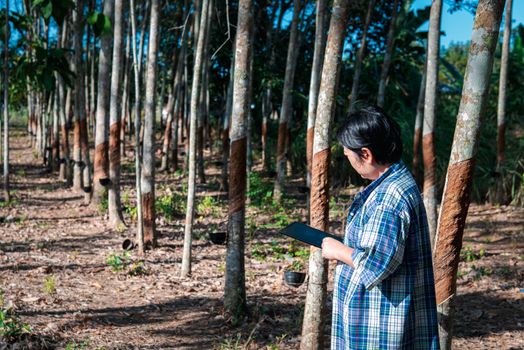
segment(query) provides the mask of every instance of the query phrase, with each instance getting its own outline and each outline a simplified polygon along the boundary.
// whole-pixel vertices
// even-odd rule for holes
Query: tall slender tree
[[[195,55],[191,93],[190,116],[189,154],[189,160],[188,189],[184,238],[184,244],[182,262],[181,277],[187,277],[191,271],[191,256],[192,234],[193,229],[196,179],[196,155],[197,149],[196,144],[197,130],[197,123],[199,104],[199,95],[201,87],[201,76],[204,52],[205,30],[204,28],[207,22],[209,0],[203,0],[201,5],[200,21],[198,37]]]
[[[92,204],[96,206],[100,204],[106,197],[106,189],[109,182],[109,175],[108,173],[109,163],[108,159],[109,117],[107,109],[109,100],[112,47],[112,35],[105,33],[100,40],[100,45],[98,69],[98,79],[96,109],[95,149],[94,160],[94,167],[93,190]],[[103,15],[112,21],[114,8],[114,0],[104,0]]]
[[[333,7],[323,65],[318,101],[314,134],[312,176],[310,198],[310,225],[324,231],[328,230],[329,216],[329,175],[330,153],[330,136],[331,124],[335,108],[336,87],[341,59],[346,25],[349,10],[349,0],[334,0]],[[320,249],[313,249],[310,255],[309,264],[309,277],[302,330],[301,349],[323,349],[323,328],[325,315],[327,280],[327,263],[322,257]]]
[[[441,17],[442,9],[442,0],[433,0],[430,13],[430,21],[428,35],[427,51],[426,74],[426,79],[423,126],[423,148],[422,148],[424,167],[424,176],[423,197],[428,219],[430,238],[433,246],[437,223],[436,175],[436,158],[434,136],[434,132],[436,121],[436,117],[438,85],[438,76],[439,56]]]
[[[250,57],[252,53],[253,9],[253,0],[240,0],[239,7],[235,53],[235,71],[233,91],[233,107],[230,132],[231,146],[230,172],[229,181],[231,185],[229,193],[228,236],[226,259],[224,306],[230,314],[237,316],[246,310],[245,274],[244,261],[246,171],[246,129],[249,105],[249,73]]]
[[[307,156],[307,186],[310,187],[311,179],[312,156],[313,148],[314,128],[316,117],[318,98],[318,94],[320,86],[320,77],[322,70],[322,66],[325,47],[326,35],[326,25],[325,21],[326,17],[327,0],[318,0],[316,8],[316,19],[315,40],[313,57],[308,104],[308,116],[306,148]]]
[[[151,0],[150,23],[148,43],[148,52],[146,72],[146,90],[144,110],[145,114],[144,121],[143,162],[143,168],[141,176],[142,194],[142,203],[144,218],[144,242],[154,247],[156,244],[155,219],[155,157],[154,153],[155,149],[154,129],[155,123],[155,96],[157,73],[156,75],[157,63],[159,29],[159,0]]]
[[[358,98],[358,92],[360,80],[362,69],[362,65],[366,48],[368,32],[375,4],[375,0],[370,0],[368,6],[364,27],[355,63],[355,71],[353,75],[353,79],[351,91],[349,98],[349,112],[353,111],[355,107],[355,104]]]
[[[9,68],[8,64],[9,56],[10,27],[9,22],[9,0],[6,0],[5,7],[4,53],[4,60],[3,65],[4,71],[3,88],[3,115],[4,121],[3,130],[4,134],[3,143],[3,180],[4,200],[6,203],[10,202],[9,173],[9,96]]]
[[[389,26],[386,44],[386,51],[384,55],[384,59],[381,72],[379,83],[379,87],[377,97],[377,105],[383,108],[385,101],[385,94],[389,71],[392,59],[395,37],[396,23],[398,14],[399,6],[399,0],[394,0],[392,12]]]
[[[505,0],[479,0],[477,8],[473,28],[460,104],[445,185],[442,204],[439,218],[434,255],[434,264],[437,306],[439,315],[440,348],[444,350],[451,349],[454,300],[455,300],[457,272],[464,228],[470,201],[471,188],[480,134],[481,122],[486,110],[495,49],[497,45],[499,30]]]
[[[144,244],[144,222],[142,200],[141,174],[142,168],[140,150],[140,135],[141,123],[139,111],[140,107],[140,75],[139,64],[136,40],[132,40],[133,71],[134,75],[134,102],[133,111],[134,115],[135,145],[134,149],[135,157],[135,179],[137,203],[137,232],[136,239],[137,241],[139,254],[143,254],[145,249]],[[132,38],[136,38],[136,20],[134,0],[130,0],[130,8]]]
[[[297,59],[298,55],[296,54],[298,41],[298,36],[301,7],[301,0],[293,0],[293,16],[291,24],[290,35],[287,54],[283,93],[279,125],[277,147],[277,155],[276,164],[277,178],[275,182],[273,195],[276,200],[280,200],[284,187],[286,172],[286,141],[288,133],[288,125],[293,112],[292,99],[292,92]]]
[[[422,126],[424,111],[424,98],[425,92],[426,70],[426,63],[424,66],[424,70],[422,73],[418,99],[417,103],[413,139],[413,155],[412,172],[413,176],[419,185],[421,183],[420,176],[420,158],[419,154],[421,150],[422,132]]]
[[[75,85],[73,129],[73,189],[80,192],[83,188],[82,166],[81,127],[81,113],[84,113],[84,119],[85,117],[85,95],[82,55],[83,51],[82,43],[83,31],[82,19],[84,8],[84,0],[76,0],[76,8],[73,13],[73,18],[74,26],[73,31],[74,39],[74,63],[72,66],[75,73]]]
[[[123,4],[122,0],[114,0],[114,23],[113,27],[114,33],[111,80],[110,95],[110,103],[109,118],[110,122],[109,133],[109,173],[108,202],[109,222],[114,228],[118,228],[124,225],[121,206],[120,189],[120,135],[121,123],[120,104],[121,84],[122,58],[123,20],[122,16],[123,10]]]
[[[509,57],[511,33],[512,11],[512,6],[513,0],[507,0],[506,7],[503,40],[500,68],[499,89],[497,115],[497,160],[496,171],[497,175],[496,196],[495,200],[497,203],[506,204],[508,201],[508,194],[504,185],[504,177],[505,147],[506,111],[507,89]]]

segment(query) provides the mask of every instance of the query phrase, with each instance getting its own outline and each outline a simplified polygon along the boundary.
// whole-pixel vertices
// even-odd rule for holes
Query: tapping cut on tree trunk
[[[121,123],[120,106],[121,81],[120,76],[122,61],[123,17],[122,19],[123,8],[123,4],[122,0],[114,0],[114,35],[112,62],[112,67],[110,93],[110,101],[109,120],[110,124],[109,133],[109,172],[108,203],[109,221],[111,226],[118,229],[124,226],[124,222],[122,213],[120,193],[120,175],[121,171],[120,146]]]
[[[327,31],[325,27],[327,0],[317,0],[316,15],[316,20],[315,41],[311,74],[308,107],[308,117],[306,137],[306,149],[307,171],[306,185],[309,189],[311,185],[311,174],[313,150],[314,127],[317,113],[318,95],[320,86],[320,82],[325,45]]]
[[[154,131],[155,119],[155,96],[157,75],[156,72],[157,67],[159,14],[159,0],[151,0],[150,25],[148,43],[148,51],[146,73],[146,90],[144,111],[145,113],[144,119],[143,154],[143,166],[141,176],[143,217],[144,243],[147,246],[156,247],[155,208],[155,153],[154,155],[155,147]]]
[[[509,57],[511,33],[512,11],[512,6],[513,0],[507,0],[506,7],[501,61],[500,66],[499,91],[498,97],[497,116],[497,150],[496,179],[495,202],[501,204],[506,204],[510,201],[510,197],[505,185],[505,172],[504,168],[505,156],[505,147],[506,143],[505,139],[506,121],[506,107],[507,95],[508,75]]]
[[[202,65],[204,57],[205,27],[207,20],[209,0],[203,0],[200,15],[200,26],[195,54],[191,94],[190,117],[189,154],[189,161],[188,188],[186,212],[186,217],[184,235],[184,243],[182,260],[181,277],[187,277],[191,272],[191,252],[195,199],[196,176],[197,128],[199,103],[199,95],[201,88],[201,79]]]
[[[377,97],[377,104],[379,107],[383,107],[385,102],[385,98],[386,88],[389,72],[390,65],[392,60],[393,50],[395,38],[395,31],[398,12],[399,4],[399,0],[394,0],[392,13],[389,26],[387,39],[386,46],[386,50],[382,67],[379,83],[379,87]]]
[[[311,226],[324,231],[328,230],[329,214],[329,174],[330,152],[330,131],[335,107],[336,87],[341,59],[346,25],[349,10],[349,0],[334,0],[329,29],[329,33],[325,52],[318,98],[317,113],[314,129],[312,173],[310,196],[310,222]],[[322,257],[320,249],[312,249],[309,261],[309,277],[302,329],[301,349],[322,349],[324,343],[323,330],[326,308],[327,270],[327,263]]]
[[[284,188],[286,173],[286,146],[287,130],[290,119],[293,112],[292,103],[292,92],[297,59],[298,41],[299,32],[298,25],[300,20],[301,4],[301,0],[293,0],[293,16],[291,24],[291,28],[287,54],[285,75],[284,82],[282,102],[282,106],[280,116],[278,133],[276,165],[277,177],[274,186],[273,198],[280,201]]]
[[[480,133],[481,122],[485,113],[488,100],[488,94],[495,50],[498,39],[499,29],[505,0],[480,0],[477,7],[464,79],[462,94],[457,120],[438,224],[434,254],[434,267],[437,305],[439,316],[439,332],[441,349],[446,350],[451,348],[453,320],[453,304],[455,296],[458,265],[465,223],[470,201],[471,188]]]
[[[92,204],[97,207],[106,197],[107,193],[107,187],[109,184],[109,160],[108,153],[109,145],[108,141],[109,125],[109,115],[107,109],[109,105],[110,76],[112,49],[112,35],[103,35],[100,40],[100,45],[98,71],[98,78],[96,112],[95,146],[94,163],[93,191]],[[113,18],[114,5],[114,0],[105,0],[104,5],[103,12],[105,16],[111,19]]]
[[[424,106],[422,150],[423,155],[424,171],[423,197],[428,220],[430,239],[433,247],[437,223],[436,162],[435,142],[434,141],[435,135],[434,131],[436,122],[436,117],[438,86],[438,77],[440,36],[442,5],[442,0],[433,0],[431,8],[429,29],[428,34],[426,68],[426,80]]]
[[[224,294],[224,305],[227,312],[232,315],[234,319],[239,320],[246,310],[245,270],[244,261],[246,181],[246,128],[249,109],[249,73],[253,42],[253,4],[252,0],[240,0],[239,5],[238,21],[235,51],[235,70],[233,89],[233,105],[230,134],[231,144],[231,163],[229,181],[231,185],[229,193],[228,234],[226,257],[225,287]]]
[[[82,154],[82,134],[81,127],[82,113],[85,120],[85,97],[84,74],[82,58],[83,52],[82,42],[83,32],[83,27],[82,23],[83,19],[84,4],[84,0],[76,0],[76,8],[73,13],[74,29],[74,63],[72,66],[75,72],[74,107],[74,112],[73,127],[74,131],[73,146],[73,187],[75,191],[79,191],[83,190],[83,175],[82,173],[84,164]]]

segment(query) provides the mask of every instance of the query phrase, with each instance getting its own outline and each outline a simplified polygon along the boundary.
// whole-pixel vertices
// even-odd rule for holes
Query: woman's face
[[[348,159],[351,165],[355,170],[361,177],[366,179],[373,180],[379,177],[382,167],[377,164],[374,160],[371,151],[367,148],[362,148],[362,156],[351,150],[345,147],[344,148],[344,154]]]

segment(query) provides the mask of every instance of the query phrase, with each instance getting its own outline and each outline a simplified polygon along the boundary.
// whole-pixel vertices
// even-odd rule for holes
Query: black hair
[[[397,163],[401,158],[403,148],[399,124],[387,115],[381,108],[374,106],[368,106],[350,114],[337,131],[337,139],[343,146],[355,152],[362,157],[362,148],[366,147],[370,150],[374,157],[376,162],[382,165]]]

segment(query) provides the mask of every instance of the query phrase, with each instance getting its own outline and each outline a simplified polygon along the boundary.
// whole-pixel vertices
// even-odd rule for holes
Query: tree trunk
[[[227,244],[224,301],[226,312],[233,316],[233,320],[239,320],[246,310],[245,271],[244,263],[245,217],[246,175],[246,125],[249,106],[249,71],[250,57],[252,53],[253,5],[252,0],[240,0],[235,50],[235,71],[233,91],[233,107],[230,132],[231,148],[231,166],[229,180],[231,187],[229,193],[228,238]]]
[[[134,105],[133,109],[134,115],[135,137],[135,174],[137,213],[137,241],[139,254],[144,255],[144,230],[142,202],[141,173],[140,138],[140,131],[141,125],[139,111],[140,99],[140,86],[139,84],[140,78],[137,47],[136,40],[132,40],[133,69],[134,73]],[[130,8],[132,38],[136,38],[136,21],[134,0],[130,0]]]
[[[504,169],[505,155],[505,133],[506,125],[505,116],[506,110],[507,88],[509,57],[511,33],[512,7],[513,0],[507,0],[505,16],[504,34],[503,37],[502,53],[500,65],[499,92],[498,97],[497,120],[497,154],[496,177],[496,191],[495,202],[499,204],[507,204],[510,199],[504,183],[505,173]]]
[[[9,112],[8,108],[9,104],[9,69],[8,65],[9,53],[10,26],[6,24],[4,32],[5,37],[4,46],[4,78],[3,82],[4,87],[3,112],[4,123],[3,154],[3,180],[4,200],[5,204],[10,202],[9,173]],[[5,5],[5,23],[9,23],[9,0],[6,0]]]
[[[156,247],[155,216],[155,156],[154,152],[155,148],[154,136],[155,114],[155,96],[157,73],[156,75],[157,62],[159,15],[159,0],[151,0],[150,25],[148,43],[148,52],[146,72],[146,88],[144,114],[143,163],[143,170],[141,175],[142,195],[142,204],[144,216],[144,244]]]
[[[298,48],[297,46],[298,40],[298,23],[300,19],[301,5],[301,0],[294,0],[293,16],[291,24],[290,37],[287,54],[282,103],[279,123],[277,147],[277,151],[276,168],[277,176],[274,187],[273,199],[280,201],[284,188],[286,173],[286,142],[288,126],[293,110],[292,107],[292,93],[296,64],[298,56],[295,52]]]
[[[111,80],[109,117],[110,121],[109,136],[109,173],[108,200],[109,221],[111,226],[116,229],[124,226],[121,206],[120,189],[120,171],[121,173],[120,144],[121,124],[119,99],[121,91],[120,81],[120,73],[122,70],[122,48],[123,30],[122,26],[123,22],[122,16],[123,8],[122,0],[114,0],[114,19],[113,23],[114,33]]]
[[[437,308],[439,315],[439,326],[440,346],[442,350],[446,350],[451,348],[453,318],[453,303],[455,298],[457,273],[464,228],[470,201],[470,195],[475,165],[476,154],[480,136],[480,127],[486,108],[488,100],[488,93],[493,65],[494,54],[498,39],[499,29],[505,0],[480,0],[478,4],[473,29],[460,104],[447,174],[439,220],[434,253],[434,264]]]
[[[109,102],[111,57],[112,53],[112,35],[103,35],[100,40],[97,95],[96,112],[95,147],[94,162],[94,171],[92,204],[98,206],[106,197],[106,192],[109,181],[108,167],[109,169],[108,152],[109,145],[108,142],[109,117],[107,109]],[[103,12],[105,16],[111,19],[113,18],[114,0],[105,0]]]
[[[76,75],[75,76],[75,85],[73,129],[73,189],[78,192],[83,190],[82,166],[81,137],[80,115],[82,111],[79,109],[83,108],[84,117],[85,115],[85,102],[84,98],[85,91],[84,82],[83,65],[82,61],[83,49],[82,43],[83,31],[82,21],[83,21],[84,0],[76,0],[76,9],[73,13],[74,19],[74,63],[72,66]]]
[[[233,55],[230,68],[229,77],[230,77],[227,91],[225,113],[223,121],[222,134],[222,153],[223,157],[222,162],[221,185],[221,189],[227,193],[229,189],[228,178],[228,163],[230,150],[229,131],[232,110],[233,108],[233,90],[234,78],[235,56]],[[233,52],[236,52],[235,43],[233,45]]]
[[[130,82],[130,78],[129,80],[131,62],[130,53],[131,40],[131,36],[130,23],[128,26],[128,32],[125,50],[124,59],[124,69],[123,88],[123,92],[121,106],[121,120],[122,120],[120,132],[120,154],[121,158],[125,157],[126,128],[130,128],[129,108],[130,92],[129,94]]]
[[[373,11],[375,4],[375,0],[369,0],[368,8],[363,31],[359,49],[357,53],[355,64],[355,68],[350,96],[349,97],[349,109],[348,109],[351,114],[355,109],[355,104],[358,98],[358,93],[360,78],[362,70],[362,65],[366,48],[368,30],[370,25]]]
[[[329,226],[329,175],[330,153],[330,137],[331,123],[335,109],[336,85],[338,78],[346,26],[349,4],[349,0],[334,0],[333,8],[323,65],[314,131],[313,157],[310,202],[310,224],[319,230],[327,231]],[[322,258],[321,249],[312,249],[309,262],[309,278],[305,306],[302,330],[301,349],[323,349],[323,334],[326,300],[327,274],[327,262]]]
[[[431,8],[429,29],[428,34],[426,79],[423,126],[423,145],[422,149],[424,166],[424,176],[423,195],[425,208],[427,214],[431,244],[433,247],[437,223],[436,174],[436,159],[434,137],[434,130],[435,126],[438,88],[438,74],[441,20],[442,4],[442,0],[433,0]]]
[[[322,69],[326,37],[326,22],[325,24],[326,16],[327,0],[317,0],[316,15],[316,25],[314,51],[311,75],[308,106],[308,116],[306,140],[307,175],[306,182],[308,188],[310,188],[311,182],[311,176],[313,149],[314,127],[316,118],[318,99],[318,94],[320,86],[320,81]]]
[[[389,68],[391,64],[392,57],[394,44],[396,23],[397,16],[398,14],[399,0],[394,0],[393,8],[389,27],[386,47],[386,51],[384,56],[384,60],[381,73],[377,98],[377,104],[380,108],[384,106],[385,98],[385,93],[389,71]]]
[[[194,214],[196,176],[197,128],[199,103],[199,96],[201,85],[201,75],[204,52],[205,32],[205,27],[207,19],[209,0],[203,0],[201,9],[199,32],[195,54],[191,94],[190,119],[189,152],[189,165],[188,188],[186,214],[182,263],[181,276],[186,278],[191,272],[191,251]]]
[[[426,65],[425,63],[422,73],[418,99],[417,103],[415,124],[414,128],[413,147],[413,154],[412,173],[414,178],[420,187],[421,182],[420,167],[420,156],[422,136],[422,124],[424,113],[424,107],[426,76]]]

